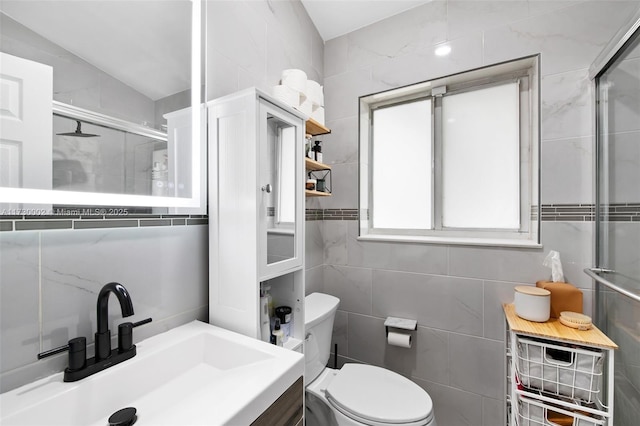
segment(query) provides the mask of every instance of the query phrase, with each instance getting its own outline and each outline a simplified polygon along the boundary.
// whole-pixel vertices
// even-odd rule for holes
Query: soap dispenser
[[[318,140],[315,141],[315,146],[313,147],[314,155],[314,160],[318,162],[322,163],[322,149],[321,145],[320,145],[322,141]]]

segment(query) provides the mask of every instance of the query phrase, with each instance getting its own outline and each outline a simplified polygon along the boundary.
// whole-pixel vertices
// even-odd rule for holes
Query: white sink
[[[3,426],[16,425],[107,425],[109,416],[117,410],[127,407],[136,407],[138,417],[136,425],[193,425],[250,424],[303,374],[304,362],[302,354],[284,349],[201,322],[195,321],[138,343],[136,357],[77,382],[63,383],[62,372],[0,395],[0,422]]]

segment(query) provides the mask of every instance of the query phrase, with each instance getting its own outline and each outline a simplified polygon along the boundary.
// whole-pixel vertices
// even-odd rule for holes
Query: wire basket
[[[562,346],[541,340],[516,336],[516,371],[523,386],[531,389],[535,389],[558,396],[564,396],[582,403],[595,403],[602,386],[604,356],[602,352],[581,347]]]
[[[587,414],[568,410],[550,405],[540,401],[525,397],[521,395],[517,395],[516,413],[516,422],[517,426],[600,426],[605,425],[606,421],[603,417],[593,417]]]

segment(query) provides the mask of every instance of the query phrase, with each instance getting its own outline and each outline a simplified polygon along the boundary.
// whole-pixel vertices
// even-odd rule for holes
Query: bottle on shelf
[[[322,163],[322,149],[321,145],[320,145],[322,141],[316,140],[315,145],[312,149],[313,149],[314,155],[313,159],[318,162]]]
[[[284,332],[281,330],[280,319],[276,317],[275,322],[274,329],[272,333],[272,338],[271,343],[272,343],[278,346],[283,346],[284,336]]]

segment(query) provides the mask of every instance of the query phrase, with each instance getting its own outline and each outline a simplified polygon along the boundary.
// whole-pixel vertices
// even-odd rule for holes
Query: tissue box
[[[536,286],[550,291],[551,304],[550,309],[550,318],[558,318],[561,312],[566,311],[581,313],[583,312],[583,292],[571,284],[562,282],[540,281],[536,282]]]

